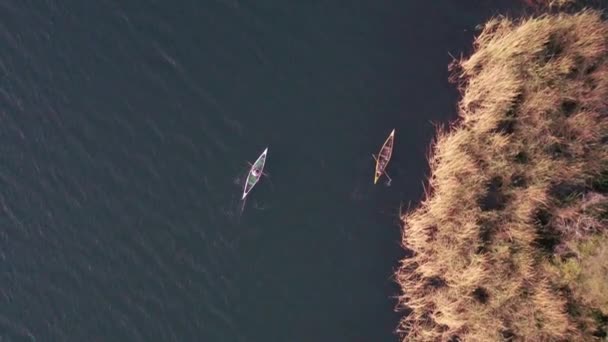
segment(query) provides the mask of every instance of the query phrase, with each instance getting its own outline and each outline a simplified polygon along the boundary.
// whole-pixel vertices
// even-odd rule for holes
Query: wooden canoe
[[[394,128],[382,146],[379,153],[377,157],[375,157],[376,161],[375,171],[374,178],[374,184],[376,184],[379,178],[383,175],[392,155],[394,139],[395,130]]]

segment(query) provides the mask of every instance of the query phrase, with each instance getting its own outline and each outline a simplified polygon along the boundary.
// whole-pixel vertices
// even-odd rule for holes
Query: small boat
[[[390,182],[390,177],[386,174],[385,170],[392,155],[393,145],[394,141],[395,129],[393,129],[381,148],[378,157],[374,156],[376,163],[374,178],[374,184],[376,184],[378,180],[383,174],[386,175]]]
[[[247,177],[242,197],[242,200],[244,200],[248,194],[257,183],[263,174],[263,170],[267,154],[268,148],[266,148],[258,158],[252,165]]]

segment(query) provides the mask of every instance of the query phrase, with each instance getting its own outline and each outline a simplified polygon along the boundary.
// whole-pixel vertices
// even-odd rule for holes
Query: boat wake
[[[269,209],[271,206],[259,202],[259,201],[248,196],[244,199],[240,198],[239,194],[248,178],[248,170],[244,170],[232,179],[232,185],[230,192],[235,194],[231,196],[229,207],[224,209],[223,213],[235,223],[240,223],[244,213],[247,208],[260,211]],[[272,190],[273,185],[270,181],[269,176],[265,174],[265,179],[270,185]]]

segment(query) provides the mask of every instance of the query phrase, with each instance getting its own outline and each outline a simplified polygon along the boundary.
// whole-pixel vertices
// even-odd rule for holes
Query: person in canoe
[[[260,171],[257,169],[253,169],[252,171],[252,175],[257,178],[258,177],[260,176]]]

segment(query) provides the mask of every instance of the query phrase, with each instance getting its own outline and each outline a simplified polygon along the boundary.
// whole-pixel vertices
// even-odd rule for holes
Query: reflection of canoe
[[[246,180],[242,197],[243,201],[248,194],[257,183],[263,174],[263,170],[265,163],[268,148],[266,148],[251,167]]]
[[[376,184],[379,178],[385,173],[385,169],[392,155],[393,145],[395,132],[394,128],[383,145],[377,157],[375,157],[376,161],[376,164],[374,178],[374,184]]]

